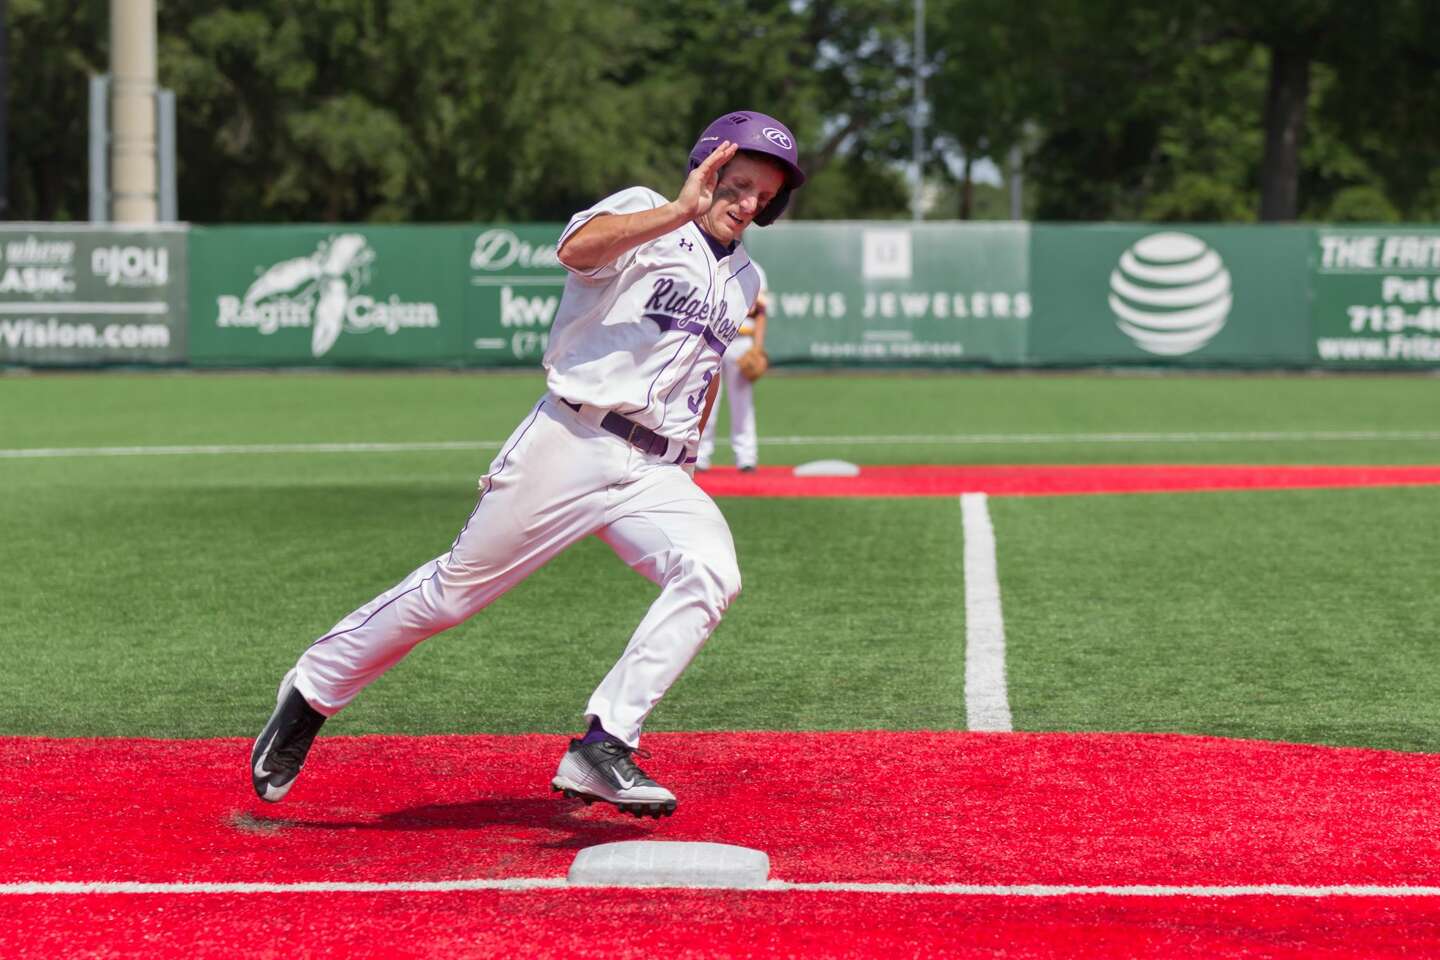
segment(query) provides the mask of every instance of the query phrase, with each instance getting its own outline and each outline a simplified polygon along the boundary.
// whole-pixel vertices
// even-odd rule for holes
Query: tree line
[[[677,189],[695,133],[720,112],[745,106],[781,116],[796,132],[811,179],[788,214],[801,219],[908,217],[914,79],[923,76],[927,217],[1005,217],[999,186],[975,181],[982,168],[1022,175],[1027,218],[1049,220],[1244,221],[1267,220],[1440,221],[1440,5],[1429,0],[1033,0],[926,0],[925,51],[917,58],[910,0],[306,0],[158,0],[160,82],[177,93],[180,215],[193,222],[562,220],[603,194],[635,183]],[[87,76],[108,70],[108,0],[9,0],[9,200],[15,219],[68,220],[87,216]]]

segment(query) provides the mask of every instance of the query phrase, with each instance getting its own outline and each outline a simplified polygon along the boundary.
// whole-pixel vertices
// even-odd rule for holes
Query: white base
[[[568,880],[572,885],[738,888],[764,887],[769,878],[769,858],[765,852],[738,846],[705,842],[665,841],[625,841],[598,845],[581,850],[569,869]]]
[[[794,475],[804,477],[852,477],[860,475],[860,468],[855,464],[841,460],[820,460],[805,463],[794,468]]]

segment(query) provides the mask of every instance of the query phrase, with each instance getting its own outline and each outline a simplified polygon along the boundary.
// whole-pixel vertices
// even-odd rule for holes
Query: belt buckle
[[[634,437],[636,431],[640,429],[640,425],[634,421],[630,421],[630,429],[626,436],[626,442],[633,446],[636,445]]]

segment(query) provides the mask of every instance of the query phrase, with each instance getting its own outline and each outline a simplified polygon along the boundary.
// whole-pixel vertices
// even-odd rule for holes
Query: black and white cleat
[[[294,669],[285,674],[278,692],[276,708],[254,743],[250,760],[253,787],[260,798],[269,802],[279,802],[288,793],[305,761],[314,739],[326,717],[313,709],[294,686]]]
[[[551,790],[583,801],[587,806],[597,801],[609,803],[621,811],[639,818],[650,816],[657,819],[674,814],[678,802],[673,793],[656,782],[635,764],[633,757],[637,750],[611,738],[587,744],[576,738],[571,742],[551,782]]]

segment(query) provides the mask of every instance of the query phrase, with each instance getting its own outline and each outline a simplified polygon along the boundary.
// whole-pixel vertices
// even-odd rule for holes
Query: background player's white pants
[[[740,373],[738,362],[740,356],[753,347],[753,337],[736,337],[725,351],[722,362],[722,391],[729,405],[730,436],[736,464],[739,468],[758,465],[758,442],[755,417],[753,384]],[[706,424],[697,452],[697,465],[708,469],[713,455],[719,414],[719,399]]]
[[[315,709],[330,716],[421,641],[474,615],[572,543],[595,533],[629,565],[661,587],[661,592],[635,631],[621,657],[593,693],[585,713],[598,718],[607,731],[636,747],[645,717],[702,646],[741,587],[732,536],[719,509],[680,466],[643,453],[547,395],[513,433],[480,482],[480,500],[450,550],[415,570],[406,579],[344,618],[299,658],[295,685]]]

